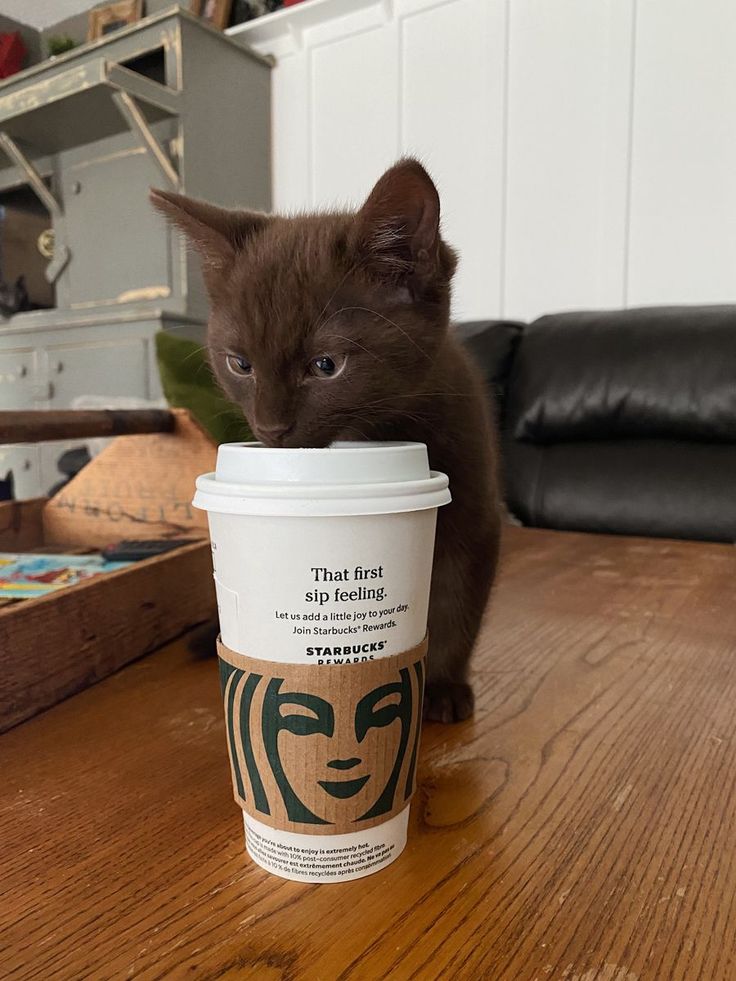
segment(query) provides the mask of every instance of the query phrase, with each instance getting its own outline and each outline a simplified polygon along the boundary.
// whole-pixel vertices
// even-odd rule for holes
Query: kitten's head
[[[240,406],[258,440],[273,446],[326,446],[340,434],[370,438],[390,421],[392,408],[425,385],[448,326],[451,277],[457,260],[439,234],[440,201],[433,182],[419,162],[404,159],[383,175],[358,213],[302,215],[283,217],[222,209],[169,192],[152,191],[153,204],[183,230],[200,255],[211,306],[207,341],[212,368],[227,397]]]

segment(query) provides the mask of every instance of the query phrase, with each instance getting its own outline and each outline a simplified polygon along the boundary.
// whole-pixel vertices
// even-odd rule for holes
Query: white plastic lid
[[[429,470],[426,446],[422,443],[406,442],[337,442],[326,448],[270,448],[257,443],[226,443],[219,447],[215,472],[198,477],[193,505],[200,509],[224,514],[326,516],[378,514],[430,509],[449,503],[451,499],[446,475]]]

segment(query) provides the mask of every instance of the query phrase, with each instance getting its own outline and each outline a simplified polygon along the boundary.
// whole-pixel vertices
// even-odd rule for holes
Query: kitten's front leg
[[[472,715],[474,704],[473,690],[468,682],[469,661],[478,633],[496,570],[500,528],[493,521],[485,534],[473,535],[472,540],[458,534],[455,521],[439,518],[428,617],[429,645],[427,679],[423,709],[424,719],[446,723],[461,721]]]

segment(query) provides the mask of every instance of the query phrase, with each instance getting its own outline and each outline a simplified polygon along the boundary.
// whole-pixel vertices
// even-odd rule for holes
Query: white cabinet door
[[[69,167],[65,172],[62,192],[64,201],[66,233],[69,242],[73,244],[68,268],[69,300],[72,306],[89,306],[92,302],[115,300],[128,294],[145,295],[146,289],[159,296],[168,297],[171,281],[169,239],[169,229],[150,205],[143,189],[160,182],[160,174],[147,153],[141,148],[128,151],[123,159],[109,153],[82,165]]]
[[[148,345],[149,340],[138,337],[124,341],[96,342],[49,346],[46,350],[48,373],[53,389],[52,406],[61,408],[69,407],[75,398],[86,395],[150,398]]]

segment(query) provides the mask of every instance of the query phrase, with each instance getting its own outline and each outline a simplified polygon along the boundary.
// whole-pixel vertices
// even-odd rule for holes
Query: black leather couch
[[[736,538],[736,306],[646,308],[607,312],[576,312],[545,316],[526,326],[517,322],[489,321],[464,324],[457,329],[481,366],[496,403],[501,428],[504,479],[508,508],[526,525],[562,529],[733,542]]]

